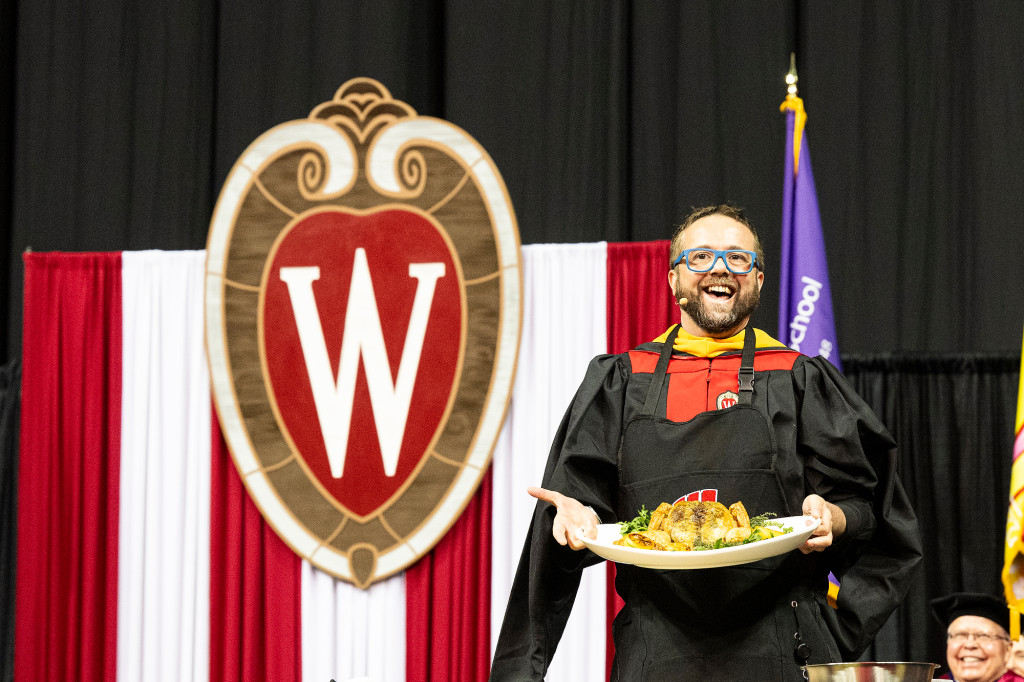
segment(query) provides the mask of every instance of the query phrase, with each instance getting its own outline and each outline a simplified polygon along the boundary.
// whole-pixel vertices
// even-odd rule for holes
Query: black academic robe
[[[782,348],[759,348],[754,358],[755,381],[750,406],[736,405],[740,352],[731,352],[709,359],[676,353],[668,364],[652,418],[640,418],[663,343],[650,343],[628,353],[595,357],[555,436],[542,484],[591,506],[605,523],[630,519],[636,512],[623,506],[624,499],[637,503],[635,480],[624,486],[620,472],[659,471],[670,460],[711,462],[653,487],[660,498],[646,500],[647,509],[689,493],[687,486],[719,486],[724,504],[730,504],[731,479],[743,473],[715,471],[715,461],[728,460],[746,435],[728,427],[735,411],[753,407],[766,425],[759,439],[770,443],[771,478],[780,492],[758,498],[770,508],[747,507],[751,515],[770,511],[782,516],[799,515],[804,497],[812,492],[841,507],[847,520],[846,533],[824,552],[805,555],[798,552],[745,567],[666,572],[620,565],[615,585],[627,604],[615,622],[616,676],[621,680],[670,679],[799,679],[799,664],[856,659],[905,595],[913,569],[922,556],[917,520],[897,475],[897,448],[878,419],[829,362]],[[539,502],[527,536],[492,665],[492,680],[543,680],[573,604],[583,568],[601,560],[589,551],[575,552],[554,542],[551,532],[555,508]],[[634,445],[629,453],[622,452],[631,428],[649,423],[668,429],[678,423],[685,447],[676,454],[646,452]],[[831,570],[841,581],[837,610],[827,604],[827,575]],[[796,630],[810,646],[798,656],[792,638]],[[688,431],[706,421],[718,424],[717,430]]]

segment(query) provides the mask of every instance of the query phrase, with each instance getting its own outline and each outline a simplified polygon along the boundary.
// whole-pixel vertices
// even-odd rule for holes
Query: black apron
[[[613,623],[616,654],[612,680],[790,681],[804,679],[801,664],[839,661],[839,652],[819,613],[824,598],[810,590],[809,561],[797,550],[786,554],[739,566],[689,570],[658,570],[618,564],[616,587],[626,604]],[[752,327],[747,329],[739,374],[739,400],[735,406],[699,414],[688,422],[673,422],[655,415],[664,414],[666,374],[678,326],[667,337],[642,408],[625,426],[619,453],[618,518],[633,518],[642,505],[651,510],[693,491],[717,488],[717,500],[727,506],[741,500],[751,516],[771,511],[781,517],[800,513],[788,506],[775,468],[778,450],[768,415],[752,403],[756,338]]]

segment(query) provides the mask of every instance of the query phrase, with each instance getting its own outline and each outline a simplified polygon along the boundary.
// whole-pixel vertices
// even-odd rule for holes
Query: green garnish
[[[629,521],[620,522],[620,535],[626,535],[630,533],[646,531],[649,525],[651,514],[643,504],[636,517]]]
[[[773,525],[777,526],[780,524],[776,521],[770,521],[770,518],[776,516],[776,514],[772,512],[766,512],[764,513],[749,519],[750,527],[753,528],[760,526],[764,526]]]

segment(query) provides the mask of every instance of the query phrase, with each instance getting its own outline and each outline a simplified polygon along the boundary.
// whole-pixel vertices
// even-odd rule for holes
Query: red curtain
[[[410,682],[444,681],[449,682],[474,682],[487,679],[489,674],[490,650],[491,503],[492,473],[489,468],[477,491],[458,520],[432,551],[406,571],[406,679]]]
[[[668,285],[669,257],[669,239],[647,242],[609,243],[607,255],[607,320],[608,352],[620,353],[652,340],[664,332],[671,324],[679,322],[680,313]],[[611,622],[624,604],[614,588],[615,564],[607,561],[608,610],[607,669],[610,676],[614,650],[611,632]]]
[[[652,340],[664,332],[671,324],[679,322],[680,312],[668,285],[669,259],[669,240],[608,244],[607,265],[607,318],[608,352],[620,353]]]
[[[121,368],[121,261],[119,253],[62,254],[25,254],[22,405],[20,439],[16,608],[15,678],[19,680],[116,680],[118,511],[119,495]]]
[[[266,522],[246,491],[228,450],[214,412],[212,432],[211,496],[210,617],[210,679],[225,682],[298,682],[301,678],[301,559],[286,545]]]

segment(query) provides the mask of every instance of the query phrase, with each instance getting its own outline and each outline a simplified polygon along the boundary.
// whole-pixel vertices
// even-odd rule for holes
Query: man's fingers
[[[567,545],[574,550],[581,550],[587,548],[581,537],[596,538],[597,532],[596,526],[591,521],[567,517],[559,513],[553,521],[552,534],[555,540],[562,545]]]
[[[802,553],[807,554],[818,551],[823,551],[832,544],[832,539],[831,532],[827,535],[819,538],[815,537],[810,538],[799,548]]]
[[[810,494],[804,500],[802,506],[802,514],[821,519],[827,510],[826,501],[821,496],[814,494]]]
[[[831,525],[831,516],[828,508],[823,508],[823,513],[819,516],[820,522],[806,542],[801,546],[800,550],[805,554],[817,551],[822,551],[831,545],[834,541]]]
[[[528,495],[529,494],[537,499],[548,502],[557,506],[559,498],[562,497],[560,493],[535,486],[532,486],[527,488]]]
[[[809,495],[803,502],[802,509],[803,514],[820,520],[819,524],[812,534],[812,536],[822,536],[831,532],[831,513],[824,499],[816,495]]]
[[[561,518],[556,517],[552,531],[555,540],[561,545],[567,545],[574,550],[581,550],[585,548],[585,544],[577,533],[581,530],[592,537],[597,535],[594,533],[588,533],[583,527],[564,522]]]
[[[831,537],[829,536],[819,538],[815,537],[810,538],[800,547],[800,551],[806,554],[818,551],[822,551],[831,545]]]
[[[806,554],[815,551],[822,551],[833,544],[837,535],[843,533],[845,526],[845,519],[842,514],[841,508],[833,507],[817,494],[807,495],[802,505],[802,511],[804,515],[819,519],[819,523],[808,540],[800,547],[800,551]],[[837,516],[833,516],[833,509],[836,509]],[[834,526],[834,521],[839,525]]]
[[[553,524],[552,533],[555,540],[561,545],[567,545],[569,534],[565,525],[560,518],[556,517],[556,518]]]
[[[582,536],[591,539],[596,538],[597,533],[596,528],[593,524],[585,522],[575,528],[575,530],[569,537],[569,545],[575,550],[581,550],[587,547],[583,541]]]
[[[527,491],[531,496],[556,506],[556,511],[552,527],[552,535],[557,542],[562,545],[568,545],[574,550],[580,550],[586,547],[581,538],[576,535],[577,531],[581,529],[588,538],[596,538],[596,513],[584,507],[577,501],[560,493],[535,486],[527,487]]]

